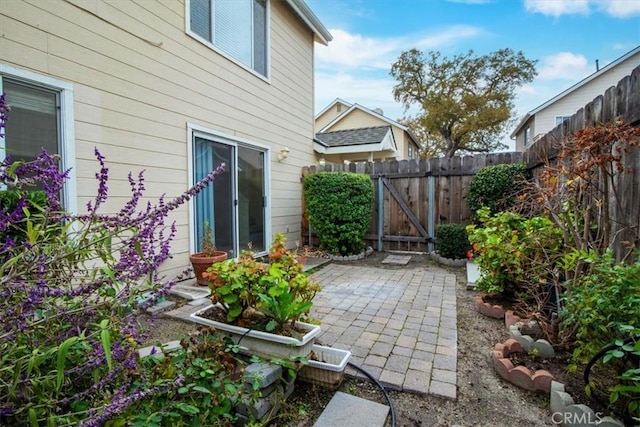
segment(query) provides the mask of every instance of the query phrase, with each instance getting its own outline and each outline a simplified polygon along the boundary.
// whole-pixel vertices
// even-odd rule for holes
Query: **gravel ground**
[[[528,427],[552,425],[547,396],[527,392],[501,380],[494,372],[490,359],[493,346],[507,338],[507,333],[502,322],[482,316],[475,311],[472,300],[474,293],[466,290],[466,276],[464,268],[449,270],[457,275],[458,341],[458,399],[454,401],[446,400],[427,395],[420,395],[403,392],[389,392],[396,412],[396,423],[397,427],[434,426]],[[270,425],[281,427],[311,427],[335,392],[328,389],[299,382],[292,396],[282,409],[278,418]],[[338,390],[386,404],[384,397],[374,384],[357,377],[348,369],[346,379]],[[195,329],[195,325],[159,318],[155,324],[150,340],[168,341],[176,339]],[[432,262],[427,255],[412,255],[412,260],[406,267],[380,265],[387,253],[375,253],[371,256],[361,261],[345,262],[345,264],[376,266],[383,268],[418,268]],[[390,416],[387,425],[391,425]]]

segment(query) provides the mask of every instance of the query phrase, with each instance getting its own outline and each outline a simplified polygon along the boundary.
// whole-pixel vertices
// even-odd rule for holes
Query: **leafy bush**
[[[303,182],[306,207],[309,221],[320,239],[321,246],[332,253],[344,255],[357,254],[363,251],[365,246],[363,237],[369,226],[374,197],[374,189],[372,179],[367,175],[342,172],[331,173],[321,172],[306,177]]]
[[[159,426],[233,426],[237,418],[232,415],[234,405],[238,400],[249,402],[257,398],[259,392],[249,387],[245,387],[245,377],[243,371],[246,362],[236,356],[240,348],[236,347],[229,337],[222,335],[210,328],[204,328],[198,334],[182,340],[180,349],[163,355],[159,354],[145,357],[140,362],[146,377],[135,380],[131,390],[135,394],[143,394],[144,397],[133,404],[122,414],[107,422],[106,427],[122,425],[130,425],[134,427]],[[180,387],[171,386],[178,372],[182,378]]]
[[[476,289],[488,293],[499,293],[509,298],[514,298],[520,293],[527,293],[532,286],[547,282],[551,269],[562,253],[562,233],[555,228],[549,219],[542,217],[536,217],[525,219],[516,213],[502,212],[490,217],[489,208],[485,207],[477,211],[482,226],[468,225],[469,240],[473,243],[477,253],[475,260],[482,274],[476,285]]]
[[[312,308],[312,299],[321,288],[304,273],[302,264],[291,251],[285,249],[285,234],[277,233],[270,248],[268,264],[258,262],[251,251],[243,251],[238,259],[220,262],[207,269],[204,277],[209,279],[213,302],[222,304],[227,313],[227,321],[231,323],[255,310],[264,315],[265,321],[264,330],[278,333],[286,323],[294,323]]]
[[[0,211],[0,231],[16,231],[20,237],[7,236],[0,249],[0,382],[0,425],[69,425],[98,426],[155,390],[153,383],[140,392],[133,390],[133,379],[145,378],[138,364],[136,347],[145,339],[137,320],[138,308],[145,309],[167,293],[171,286],[188,272],[170,281],[159,276],[156,269],[170,256],[170,244],[176,233],[175,224],[165,224],[167,216],[212,181],[223,169],[214,171],[186,193],[171,201],[161,201],[138,208],[143,196],[144,185],[142,173],[136,179],[129,177],[132,196],[119,212],[105,215],[99,211],[108,199],[108,168],[97,148],[95,154],[99,163],[97,196],[87,204],[87,214],[73,215],[61,211],[60,196],[68,172],[60,171],[55,157],[43,153],[33,162],[12,162],[7,158],[0,165],[0,181],[14,194],[1,196],[4,201],[17,196],[18,204],[6,203]],[[163,387],[178,388],[185,379],[175,370],[172,378],[167,378]],[[44,190],[46,202],[30,195],[39,188]],[[139,296],[149,294],[146,302],[138,304]]]
[[[609,405],[622,404],[623,408],[623,416],[636,422],[640,422],[640,328],[636,328],[630,325],[621,325],[620,329],[622,333],[629,333],[628,339],[618,339],[614,341],[611,349],[607,351],[603,359],[603,363],[606,364],[615,361],[622,366],[620,374],[617,378],[617,383],[609,388]],[[591,383],[586,386],[591,389]],[[628,364],[622,363],[626,361]],[[636,361],[635,365],[632,361]]]
[[[469,182],[467,200],[474,222],[478,223],[477,211],[484,206],[488,207],[491,214],[506,210],[515,204],[515,195],[524,188],[524,185],[529,174],[524,164],[501,164],[482,168]]]
[[[466,258],[467,251],[470,249],[470,245],[465,225],[461,224],[441,224],[436,227],[436,250],[442,257],[453,259],[459,259]]]
[[[640,257],[638,254],[633,264],[616,263],[610,249],[600,256],[592,251],[575,251],[564,257],[572,259],[564,267],[569,267],[579,260],[591,265],[591,274],[577,276],[567,284],[568,288],[564,296],[565,306],[561,316],[564,329],[575,338],[577,346],[573,354],[575,361],[585,362],[611,341],[613,337],[619,336],[618,331],[622,325],[629,325],[635,328],[640,328]]]

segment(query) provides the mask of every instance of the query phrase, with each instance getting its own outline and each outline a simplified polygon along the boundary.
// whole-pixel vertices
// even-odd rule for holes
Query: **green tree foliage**
[[[304,180],[304,194],[309,221],[320,238],[322,247],[335,254],[347,255],[360,253],[365,247],[363,238],[369,226],[374,198],[374,189],[372,180],[368,175],[342,172],[329,173],[323,172],[307,176]]]
[[[412,117],[403,117],[397,121],[409,128],[419,141],[420,145],[420,157],[428,159],[432,158],[436,158],[444,156],[446,149],[446,144],[439,134],[432,134],[422,125],[420,116],[416,116]]]
[[[416,119],[429,134],[440,136],[445,145],[445,156],[452,157],[459,151],[476,152],[486,152],[505,147],[498,139],[513,121],[515,88],[532,81],[536,74],[534,61],[527,59],[522,52],[506,48],[481,56],[475,56],[472,50],[465,54],[457,55],[450,59],[437,52],[429,52],[426,56],[416,49],[403,52],[392,66],[390,73],[398,82],[393,89],[394,98],[408,108],[412,105],[418,105],[422,111]]]

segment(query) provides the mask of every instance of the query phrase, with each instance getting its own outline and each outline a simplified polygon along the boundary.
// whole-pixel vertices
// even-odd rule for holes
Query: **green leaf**
[[[270,332],[274,331],[277,327],[278,326],[278,322],[275,320],[270,320],[266,325],[265,327],[266,331]]]
[[[69,348],[73,345],[78,341],[78,337],[70,337],[65,341],[61,344],[58,350],[57,361],[56,386],[56,391],[60,391],[64,377],[64,369],[67,355]]]
[[[36,413],[34,409],[35,408],[30,408],[28,412],[28,417],[32,427],[38,427],[38,423]]]
[[[110,332],[108,328],[109,324],[109,319],[103,319],[100,323],[100,327],[102,328],[100,336],[101,338],[101,343],[104,351],[107,364],[110,372],[113,368],[111,352],[111,347]]]
[[[196,391],[207,394],[211,394],[211,391],[205,387],[199,386],[195,386],[194,385],[193,390]]]
[[[193,415],[199,413],[200,411],[197,407],[183,403],[179,402],[174,404],[175,408],[185,413]]]

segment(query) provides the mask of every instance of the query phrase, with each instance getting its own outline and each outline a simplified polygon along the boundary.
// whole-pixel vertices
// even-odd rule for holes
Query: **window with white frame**
[[[267,20],[268,0],[187,0],[188,33],[204,42],[233,60],[263,76],[268,76],[267,55],[268,46],[267,37]]]
[[[0,64],[0,93],[4,93],[6,102],[10,109],[3,137],[0,137],[0,159],[10,156],[11,160],[33,161],[44,149],[47,153],[59,155],[61,159],[60,169],[73,169],[63,189],[63,204],[68,211],[75,212],[77,207],[74,175],[75,153],[73,142],[73,94],[71,85],[67,83],[28,71]]]
[[[556,116],[555,119],[555,126],[557,126],[561,124],[565,121],[570,119],[572,117],[570,116]]]
[[[526,146],[530,144],[531,142],[531,130],[529,126],[527,126],[524,131],[524,146]]]

